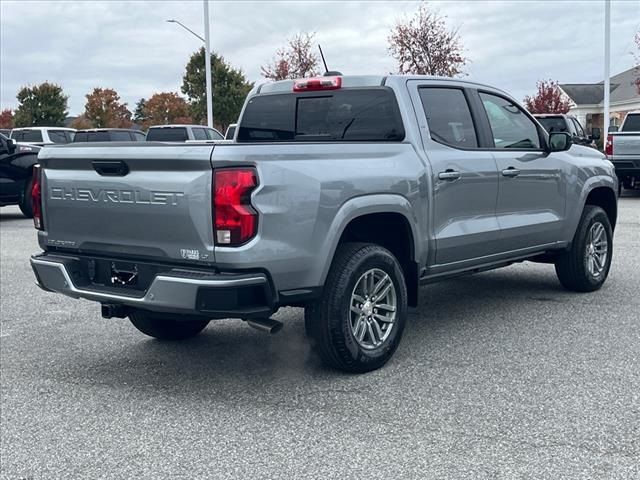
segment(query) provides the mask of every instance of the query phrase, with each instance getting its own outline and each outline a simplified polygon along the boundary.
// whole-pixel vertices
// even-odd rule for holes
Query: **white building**
[[[559,84],[561,90],[572,103],[572,107],[569,113],[575,115],[588,132],[592,127],[603,128],[604,96],[604,82],[590,84]],[[619,126],[627,112],[634,110],[640,110],[640,67],[635,67],[611,77],[610,82],[610,125]]]

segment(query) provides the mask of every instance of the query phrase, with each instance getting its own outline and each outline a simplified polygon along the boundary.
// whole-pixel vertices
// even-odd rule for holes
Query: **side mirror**
[[[16,149],[16,145],[15,140],[2,138],[2,140],[0,144],[0,153],[10,154],[9,155],[14,153]]]
[[[613,126],[613,125],[608,127],[608,132],[617,132],[618,130],[618,126]]]
[[[591,139],[594,140],[600,140],[601,138],[601,129],[597,127],[593,127],[592,130],[591,135]]]
[[[569,150],[573,143],[571,137],[568,133],[564,132],[554,132],[549,135],[549,152],[560,152]]]

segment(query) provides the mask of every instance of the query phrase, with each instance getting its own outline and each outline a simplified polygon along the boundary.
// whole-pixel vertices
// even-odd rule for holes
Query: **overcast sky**
[[[96,86],[114,88],[132,110],[138,99],[160,91],[179,91],[186,62],[190,54],[200,47],[200,41],[175,24],[166,23],[165,19],[176,18],[203,36],[203,3],[199,0],[175,2],[56,1],[36,2],[0,0],[0,68],[1,108],[16,108],[15,95],[21,86],[48,80],[62,85],[69,98],[70,115],[77,115],[83,111],[86,93]],[[595,82],[603,80],[603,46],[604,0],[572,1],[524,1],[472,2],[453,0],[428,3],[446,17],[450,26],[458,28],[470,62],[466,69],[468,78],[502,88],[519,98],[534,91],[537,79],[549,78],[564,82]],[[347,74],[388,73],[395,69],[394,60],[387,54],[387,37],[390,29],[401,16],[416,11],[418,2],[356,1],[229,1],[211,0],[210,5],[211,47],[245,73],[250,81],[260,80],[260,65],[270,60],[286,38],[300,31],[315,31],[331,68]],[[611,69],[614,74],[632,67],[633,34],[640,26],[640,0],[613,0],[612,5]]]

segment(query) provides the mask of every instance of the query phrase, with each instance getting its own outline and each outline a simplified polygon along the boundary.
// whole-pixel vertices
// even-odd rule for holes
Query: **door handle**
[[[94,169],[99,175],[106,176],[126,176],[129,172],[129,167],[125,162],[121,161],[93,161],[92,165]]]
[[[453,181],[458,179],[461,177],[461,173],[457,171],[455,171],[451,169],[447,169],[447,170],[438,174],[438,178],[441,180]]]
[[[509,167],[506,169],[502,170],[502,175],[506,177],[515,177],[519,175],[520,174],[520,170],[516,169],[513,167]]]

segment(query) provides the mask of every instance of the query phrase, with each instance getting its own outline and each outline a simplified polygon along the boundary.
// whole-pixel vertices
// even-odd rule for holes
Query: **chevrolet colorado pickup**
[[[239,318],[270,332],[282,325],[269,317],[282,306],[304,306],[305,328],[315,350],[327,365],[346,371],[363,372],[382,367],[398,347],[410,307],[418,304],[419,285],[466,273],[478,272],[528,260],[554,264],[560,283],[569,290],[587,292],[601,288],[610,270],[617,210],[616,179],[612,163],[592,148],[573,145],[568,133],[549,133],[511,97],[497,89],[465,81],[416,76],[335,76],[267,83],[253,88],[244,104],[234,144],[76,144],[41,151],[33,189],[34,221],[42,251],[30,259],[40,288],[102,303],[102,316],[128,318],[141,332],[159,339],[184,339],[200,333],[212,318]]]
[[[605,147],[605,153],[614,166],[619,180],[620,192],[623,186],[626,189],[635,189],[640,188],[640,112],[629,112],[626,116],[618,132],[610,132],[607,136]]]

